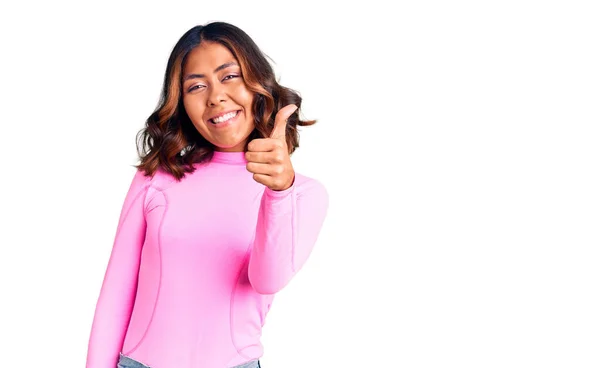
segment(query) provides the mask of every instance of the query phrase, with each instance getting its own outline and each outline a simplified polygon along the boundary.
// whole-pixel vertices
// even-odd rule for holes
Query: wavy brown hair
[[[299,108],[287,119],[286,139],[290,155],[299,145],[299,133],[296,127],[313,125],[317,120],[300,120],[299,115],[302,99],[297,91],[282,86],[276,81],[274,72],[266,57],[251,38],[242,30],[231,24],[223,22],[214,22],[204,25],[198,25],[187,31],[175,45],[168,60],[162,91],[159,102],[155,110],[146,121],[145,127],[138,132],[136,139],[140,163],[135,166],[149,176],[161,169],[180,180],[187,174],[195,171],[194,163],[202,162],[211,159],[215,147],[198,132],[185,111],[182,98],[182,88],[183,68],[190,52],[203,42],[217,42],[224,46],[233,54],[240,66],[242,78],[248,89],[254,93],[252,108],[255,128],[248,138],[244,151],[252,139],[269,137],[274,125],[275,116],[280,109],[289,104],[295,104]]]

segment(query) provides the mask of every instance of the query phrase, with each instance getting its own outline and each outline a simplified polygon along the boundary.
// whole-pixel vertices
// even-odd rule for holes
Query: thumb
[[[271,133],[270,138],[286,140],[286,127],[288,118],[293,112],[297,110],[297,106],[293,104],[289,104],[279,110],[275,118],[274,127]]]

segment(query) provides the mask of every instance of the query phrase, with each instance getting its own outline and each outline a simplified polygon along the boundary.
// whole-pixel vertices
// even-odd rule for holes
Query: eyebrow
[[[221,70],[222,70],[231,66],[238,66],[237,62],[232,61],[219,66],[214,71],[214,73],[216,73]],[[190,79],[200,78],[204,78],[207,77],[203,74],[189,74],[185,76],[183,80],[184,82]]]

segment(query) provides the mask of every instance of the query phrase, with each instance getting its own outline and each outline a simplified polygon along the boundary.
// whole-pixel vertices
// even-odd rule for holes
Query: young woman
[[[278,84],[271,66],[251,38],[239,28],[225,22],[214,22],[188,30],[175,45],[168,62],[161,99],[138,136],[140,160],[123,205],[113,246],[95,311],[88,348],[86,368],[137,367],[166,368],[260,368],[259,358],[263,355],[261,331],[275,294],[284,287],[305,263],[317,239],[328,209],[328,194],[321,182],[295,172],[289,159],[299,143],[297,127],[314,124],[314,120],[304,121],[299,118],[301,99],[297,93]]]

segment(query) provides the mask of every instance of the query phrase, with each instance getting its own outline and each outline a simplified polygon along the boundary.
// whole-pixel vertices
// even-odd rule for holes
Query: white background
[[[0,136],[2,190],[0,244],[0,355],[3,367],[83,367],[95,305],[110,252],[120,210],[136,164],[135,135],[157,103],[169,53],[179,37],[191,27],[215,20],[231,22],[246,31],[273,60],[281,83],[302,93],[304,117],[318,120],[317,125],[302,129],[301,146],[291,158],[297,171],[323,181],[330,194],[330,210],[314,252],[296,278],[276,298],[264,329],[264,368],[327,367],[600,367],[600,172],[600,37],[599,14],[590,1],[423,1],[394,4],[370,1],[358,5],[297,2],[169,2],[136,4],[41,2],[6,4],[0,10],[1,57]]]

